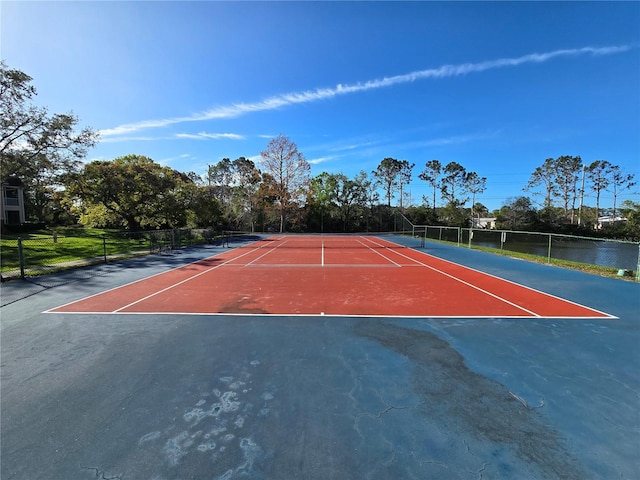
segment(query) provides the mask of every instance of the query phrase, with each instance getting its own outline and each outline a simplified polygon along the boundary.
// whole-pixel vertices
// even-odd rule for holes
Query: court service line
[[[322,268],[387,268],[398,268],[394,265],[390,264],[357,264],[353,263],[347,264],[328,264],[322,265],[314,263],[315,264],[293,264],[295,263],[288,264],[284,263],[276,264],[271,264],[262,263],[249,266],[252,268]],[[239,264],[235,264],[230,267],[247,267],[249,265]],[[409,267],[421,267],[421,265],[409,265]],[[399,265],[403,267],[407,265]]]
[[[429,269],[439,273],[448,277],[460,283],[464,284],[485,294],[495,298],[501,301],[528,313],[536,317],[540,317],[542,316],[534,312],[512,302],[504,298],[490,292],[480,287],[469,282],[463,280],[455,276],[445,272],[439,269],[426,264],[410,257],[399,252],[395,252],[396,254],[404,257],[410,260],[412,260]],[[385,246],[381,244],[377,245]],[[375,242],[372,240],[373,243],[377,243]],[[462,266],[464,268],[468,268],[463,266]]]
[[[365,243],[360,240],[358,240],[359,243],[363,245],[369,249],[373,252],[377,254],[398,267],[400,267],[402,266],[391,259],[387,257],[381,253],[377,251],[370,246],[365,244]]]
[[[216,269],[245,256],[253,252],[262,248],[262,246],[254,248],[244,253],[215,266],[201,272],[185,279],[179,282],[173,284],[165,288],[148,295],[129,304],[112,311],[113,313],[117,313],[123,310],[171,289],[178,286]]]
[[[244,265],[245,267],[250,266],[255,262],[259,260],[272,252],[288,242],[288,240],[285,240],[285,241],[272,248],[271,249],[255,259]],[[241,257],[236,257],[239,258]]]

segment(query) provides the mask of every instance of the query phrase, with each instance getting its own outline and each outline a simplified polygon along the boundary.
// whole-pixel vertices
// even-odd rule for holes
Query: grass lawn
[[[104,258],[105,254],[110,256],[115,255],[137,253],[149,251],[151,246],[149,237],[139,234],[123,235],[119,232],[94,229],[58,229],[55,238],[53,232],[37,232],[21,235],[25,269],[35,268],[89,259]],[[0,245],[1,272],[20,270],[20,263],[18,243],[17,237],[1,237]]]
[[[537,263],[547,264],[570,269],[582,271],[587,273],[610,277],[615,277],[620,278],[618,274],[619,269],[612,267],[608,267],[583,263],[560,259],[543,257],[524,253],[487,247],[472,246],[471,249],[485,251],[491,253],[529,261]],[[625,279],[633,279],[635,275],[630,277],[628,275]]]

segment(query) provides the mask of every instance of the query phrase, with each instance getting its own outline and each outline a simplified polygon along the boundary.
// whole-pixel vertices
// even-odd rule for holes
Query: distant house
[[[7,179],[2,185],[2,194],[0,197],[0,204],[1,220],[4,225],[19,225],[25,223],[24,195],[23,190],[23,183],[18,177],[12,176]]]
[[[496,227],[496,218],[494,217],[487,217],[485,218],[474,218],[473,221],[473,228],[480,229],[495,229]]]
[[[626,218],[618,216],[615,217],[611,216],[603,216],[598,218],[598,222],[596,227],[598,230],[604,228],[610,227],[616,224],[623,223],[628,221]]]

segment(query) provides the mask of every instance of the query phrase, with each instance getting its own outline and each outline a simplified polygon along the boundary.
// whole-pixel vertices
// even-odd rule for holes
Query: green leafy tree
[[[378,204],[380,199],[375,180],[370,178],[366,171],[362,170],[353,179],[360,184],[364,195],[364,207],[365,225],[366,231],[369,231],[371,222],[373,218],[373,214],[374,206]]]
[[[28,215],[42,221],[52,220],[50,203],[55,201],[53,197],[62,187],[67,174],[76,171],[80,168],[80,161],[97,142],[98,134],[89,128],[77,131],[78,118],[71,112],[62,114],[50,114],[45,108],[35,106],[32,102],[37,94],[35,87],[31,84],[32,78],[24,72],[9,68],[3,60],[0,64],[0,181],[4,182],[8,177],[14,175],[20,177],[25,187]]]
[[[404,191],[404,187],[410,184],[412,177],[412,171],[415,165],[414,163],[410,163],[406,160],[400,160],[401,165],[400,170],[398,175],[399,195],[400,207],[402,210],[404,205],[403,203]]]
[[[472,202],[471,213],[472,221],[471,225],[473,226],[473,220],[475,217],[476,212],[475,210],[476,204],[475,200],[477,194],[482,194],[486,189],[486,177],[481,177],[475,172],[468,172],[465,178],[466,190],[472,194]]]
[[[536,211],[530,198],[522,196],[515,198],[510,198],[498,211],[496,222],[497,227],[501,229],[520,230],[530,230],[536,221]]]
[[[256,194],[257,198],[257,220],[261,227],[262,231],[271,231],[274,223],[280,224],[280,208],[277,204],[278,192],[278,186],[274,178],[268,172],[263,172],[261,181]]]
[[[156,163],[148,157],[137,155],[127,155],[111,161],[95,161],[85,165],[84,170],[75,176],[69,191],[74,194],[87,206],[102,205],[129,230],[138,230],[142,228],[174,228],[184,226],[187,219],[186,212],[190,204],[193,183],[187,176]]]
[[[348,229],[348,225],[352,222],[357,211],[363,208],[366,203],[367,196],[366,187],[359,181],[350,179],[343,174],[337,174],[335,177],[334,189],[335,188],[334,198],[338,209],[344,232],[348,230],[355,230],[355,228]]]
[[[399,186],[398,176],[399,176],[402,166],[399,160],[388,157],[382,160],[375,171],[372,172],[378,185],[383,189],[387,202],[387,206],[391,207],[391,199],[394,193],[398,190]]]
[[[258,185],[261,180],[261,173],[254,162],[244,157],[240,157],[232,161],[228,158],[224,158],[215,164],[209,165],[206,176],[206,180],[212,193],[218,200],[223,210],[223,214],[227,228],[243,228],[247,226],[254,232],[254,215],[256,210]]]
[[[575,204],[578,197],[578,184],[583,166],[580,156],[565,156],[554,158],[547,158],[541,166],[537,167],[531,175],[529,181],[524,190],[531,191],[535,195],[544,195],[543,206],[543,216],[551,223],[559,219],[573,223],[575,219]],[[557,212],[554,208],[554,199],[559,199],[562,206],[562,214],[558,217]]]
[[[324,172],[312,178],[310,183],[309,196],[309,204],[313,209],[318,211],[320,215],[320,231],[325,232],[325,220],[330,216],[332,208],[335,207],[335,200],[337,188],[337,182],[336,175],[327,172]]]
[[[467,193],[467,171],[463,166],[456,162],[450,162],[443,168],[443,177],[441,181],[441,191],[442,197],[448,205],[456,205],[463,206],[469,199],[463,196]]]
[[[244,157],[240,157],[232,162],[233,169],[235,180],[233,191],[233,205],[237,223],[241,224],[247,219],[251,233],[255,230],[255,215],[257,210],[259,199],[257,195],[260,183],[262,179],[262,174],[253,161]]]
[[[479,202],[475,203],[474,202],[473,208],[475,213],[479,216],[486,217],[490,215],[490,213],[487,207],[483,204]]]
[[[192,184],[192,188],[187,188],[186,192],[189,194],[189,198],[187,214],[187,226],[199,228],[204,228],[216,226],[223,216],[222,207],[217,197],[213,188],[207,185],[200,185]]]
[[[637,238],[640,237],[640,202],[635,202],[631,200],[626,200],[622,202],[620,210],[621,212],[627,220],[625,227],[626,235],[633,238]]]
[[[558,194],[562,202],[565,219],[569,219],[571,224],[574,224],[575,210],[575,203],[577,198],[579,175],[583,168],[582,160],[580,156],[561,156],[554,160],[555,170],[555,174],[554,181],[557,186]]]
[[[419,174],[419,178],[427,182],[431,186],[432,190],[432,203],[433,213],[435,217],[436,211],[436,193],[441,187],[440,181],[440,177],[442,173],[442,163],[438,160],[434,159],[426,162],[425,169]]]
[[[618,165],[613,165],[610,170],[610,190],[613,195],[613,218],[615,219],[616,215],[617,197],[624,191],[630,189],[636,185],[634,174],[625,174]]]
[[[542,195],[544,196],[543,204],[543,208],[551,208],[553,205],[553,197],[557,195],[558,188],[555,182],[556,176],[556,163],[554,158],[547,158],[541,166],[537,167],[531,175],[527,184],[524,188],[525,191],[532,191],[534,195],[541,195],[541,193],[536,190],[540,187],[542,187],[543,191]]]
[[[232,195],[233,169],[233,164],[229,158],[224,158],[215,164],[208,166],[206,178],[208,183],[223,209],[227,222],[230,222],[232,215]]]
[[[464,204],[470,199],[466,196],[467,190],[467,171],[462,165],[456,162],[449,162],[443,169],[443,176],[440,187],[442,198],[446,203],[442,210],[444,218],[449,225],[464,226],[468,226],[468,215],[463,211]]]
[[[596,196],[596,211],[595,209],[596,224],[600,214],[600,201],[601,193],[607,189],[609,185],[612,172],[611,168],[614,166],[611,163],[605,160],[596,160],[589,165],[586,170],[587,177],[589,178],[591,186],[591,190],[595,192]]]
[[[387,206],[391,207],[391,199],[395,192],[400,192],[400,207],[402,207],[402,197],[403,187],[409,183],[411,179],[411,172],[414,165],[405,160],[399,160],[388,157],[382,160],[375,171],[372,172],[378,184],[384,191],[387,202]]]

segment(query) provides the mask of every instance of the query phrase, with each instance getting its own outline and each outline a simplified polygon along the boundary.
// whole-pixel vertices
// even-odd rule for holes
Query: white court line
[[[257,268],[262,268],[266,267],[271,268],[335,268],[333,267],[342,268],[397,268],[396,265],[388,264],[331,264],[331,263],[323,265],[317,264],[287,264],[283,263],[277,264],[271,264],[261,263],[259,264],[235,264],[230,266]],[[421,267],[421,265],[409,265],[409,267]]]
[[[613,319],[617,319],[618,317],[596,309],[560,297],[510,280],[461,264],[432,255],[425,252],[410,248],[410,250],[419,254],[453,265],[461,267],[502,281],[558,300],[604,315],[608,318]],[[450,275],[440,271],[421,262],[396,252],[396,253],[412,260],[420,265],[442,273],[463,283],[465,282]],[[545,318],[586,318],[584,317],[551,317],[539,315],[532,312],[536,317]],[[506,302],[511,303],[491,293],[487,292],[488,294]],[[403,245],[387,240],[385,241],[399,246]],[[519,306],[514,305],[522,310],[529,311]],[[483,291],[478,287],[467,284],[477,289]],[[383,245],[371,240],[374,243],[383,246]]]
[[[321,314],[273,314],[196,312],[121,312],[121,310],[199,276],[262,248],[269,248],[262,245],[245,253],[169,287],[112,312],[75,312],[53,311],[90,298],[153,278],[160,275],[192,265],[198,264],[228,253],[227,251],[165,271],[116,287],[82,298],[48,310],[42,313],[65,314],[102,314],[106,315],[117,314],[152,315],[179,315],[248,316],[313,317]],[[499,319],[531,319],[531,315],[538,319],[555,319],[566,320],[577,319],[582,320],[586,318],[595,320],[602,319],[582,316],[546,316],[537,314],[462,280],[394,250],[397,254],[406,258],[413,262],[413,265],[402,265],[406,266],[420,266],[428,268],[460,282],[529,313],[529,315],[520,315],[500,316]],[[617,319],[618,317],[542,291],[460,264],[408,247],[413,252],[479,273],[525,289],[581,307],[602,315],[609,319]],[[325,316],[337,317],[388,318],[425,318],[425,315],[383,315],[367,314],[361,315],[325,314]],[[433,316],[427,318],[458,319],[480,319],[493,318],[493,316],[481,315],[475,316],[449,315]],[[370,265],[336,264],[326,266],[352,268],[356,267],[389,268],[396,268],[390,265]],[[279,264],[275,265],[259,264],[250,267],[289,267],[297,265]],[[388,247],[375,241],[370,238],[365,239],[381,247]],[[406,246],[388,240],[384,241],[400,247]],[[242,266],[240,263],[234,266]]]
[[[272,248],[268,251],[267,252],[248,263],[244,265],[245,267],[250,266],[255,262],[272,252],[288,242],[288,240],[284,241],[284,242],[279,244]],[[239,258],[241,257],[236,257]]]
[[[203,259],[201,259],[164,271],[136,280],[87,296],[80,299],[69,302],[49,310],[44,311],[43,313],[58,313],[50,311],[53,310],[65,307],[72,304],[90,299],[97,296],[129,286],[141,282],[143,282],[155,277],[166,274],[173,271],[182,269],[191,265],[196,265],[211,259],[214,259],[229,252],[229,250],[224,250],[224,251]]]
[[[248,251],[243,254],[228,260],[224,262],[178,282],[135,301],[118,309],[112,312],[117,313],[136,304],[146,300],[171,289],[177,286],[181,285],[198,277],[223,266],[239,258],[241,258],[253,252],[262,248],[264,248],[261,246]]]
[[[184,312],[178,311],[156,312],[92,312],[84,311],[82,312],[45,312],[43,313],[73,315],[151,315],[155,316],[162,315],[201,316],[221,316],[226,317],[230,316],[251,317],[320,317],[347,318],[366,318],[375,319],[379,318],[438,319],[449,319],[472,320],[478,319],[499,320],[510,320],[514,319],[531,320],[588,320],[593,321],[600,320],[619,319],[615,316],[601,317],[569,316],[537,316],[533,318],[529,315],[503,315],[499,316],[491,315],[392,315],[360,314],[328,314],[323,312],[313,313],[245,313],[223,312]]]
[[[401,265],[392,260],[381,253],[377,251],[371,247],[360,240],[358,240],[358,242],[368,248],[372,251],[398,267],[401,267]]]
[[[434,267],[428,265],[410,257],[399,252],[395,252],[396,254],[406,258],[414,261],[423,266],[427,268],[450,278],[458,282],[468,286],[483,293],[499,300],[505,303],[517,308],[530,314],[536,317],[541,317],[538,314],[499,296],[477,286],[445,272]],[[372,240],[372,242],[381,246],[385,246]],[[463,268],[467,268],[461,265]]]
[[[100,295],[142,282],[146,281],[152,278],[185,268],[190,265],[195,265],[211,259],[213,259],[229,252],[228,251],[224,251],[215,255],[179,266],[166,271],[161,272],[109,289],[64,304],[45,311],[42,313],[71,313],[69,312],[52,312],[52,310],[57,310],[73,304],[87,300]],[[224,265],[238,258],[240,258],[264,247],[260,246],[234,258],[206,270],[200,273],[186,279],[161,291],[164,291],[207,272]],[[139,300],[131,304],[132,305],[161,292],[160,291]],[[117,313],[120,309],[114,311],[110,313]],[[100,312],[104,314],[109,312]]]

